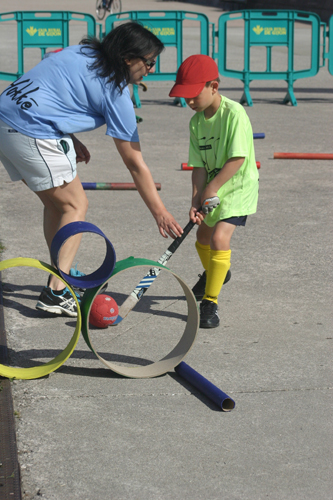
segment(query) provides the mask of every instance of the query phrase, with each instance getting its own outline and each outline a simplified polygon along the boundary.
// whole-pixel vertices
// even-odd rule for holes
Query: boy
[[[196,112],[190,123],[190,141],[188,165],[193,167],[192,180],[192,205],[189,213],[190,219],[198,224],[196,247],[199,257],[204,268],[204,272],[192,290],[198,301],[202,300],[200,307],[200,328],[216,328],[220,321],[217,311],[218,297],[223,284],[230,279],[230,240],[236,226],[245,226],[247,216],[256,212],[258,196],[259,178],[255,158],[252,129],[249,118],[241,105],[219,94],[219,74],[217,65],[213,59],[205,55],[192,55],[183,62],[179,68],[175,84],[169,93],[170,97],[183,97],[190,108]],[[205,216],[203,211],[198,212],[204,201],[218,196],[216,207]]]

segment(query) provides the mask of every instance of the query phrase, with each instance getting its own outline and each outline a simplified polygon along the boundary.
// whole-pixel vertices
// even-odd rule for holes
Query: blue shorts
[[[70,183],[76,176],[76,154],[71,136],[66,135],[61,139],[37,139],[22,134],[11,127],[0,119],[0,160],[7,171],[12,181],[24,180],[28,186],[33,191],[42,191],[63,185],[65,183]]]
[[[232,224],[236,226],[245,226],[247,218],[247,216],[242,216],[238,217],[233,217],[221,220],[224,222],[226,222]]]

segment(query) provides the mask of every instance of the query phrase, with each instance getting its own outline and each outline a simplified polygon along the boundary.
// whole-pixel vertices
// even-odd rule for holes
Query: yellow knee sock
[[[203,266],[206,271],[208,270],[210,259],[211,252],[210,245],[203,245],[196,241],[195,246],[200,259]]]
[[[225,279],[227,273],[230,267],[231,250],[225,251],[211,250],[211,256],[208,268],[206,285],[205,294],[203,300],[207,299],[217,303],[219,294]]]

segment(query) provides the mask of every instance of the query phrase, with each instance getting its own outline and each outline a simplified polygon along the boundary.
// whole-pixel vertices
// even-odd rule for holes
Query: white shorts
[[[72,139],[69,135],[65,135],[60,139],[35,139],[22,134],[11,127],[0,119],[0,159],[7,171],[12,181],[24,180],[32,191],[42,191],[63,185],[65,182],[69,183],[76,177],[76,155]]]

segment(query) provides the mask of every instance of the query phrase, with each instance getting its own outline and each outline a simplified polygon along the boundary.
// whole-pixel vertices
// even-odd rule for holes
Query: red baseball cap
[[[207,55],[197,54],[189,57],[181,64],[178,70],[175,84],[172,88],[169,94],[170,97],[180,97],[187,98],[196,97],[203,89],[206,83],[219,77],[219,73],[217,65],[213,59]]]

